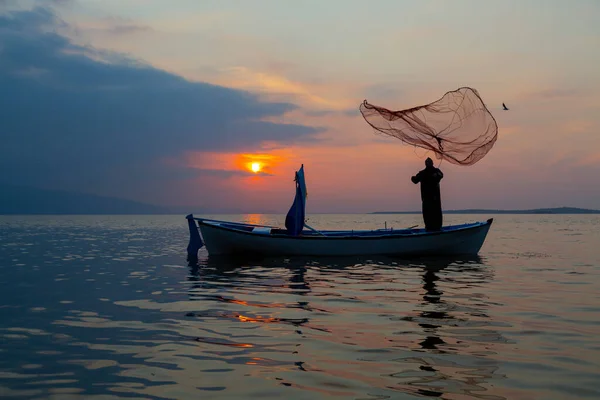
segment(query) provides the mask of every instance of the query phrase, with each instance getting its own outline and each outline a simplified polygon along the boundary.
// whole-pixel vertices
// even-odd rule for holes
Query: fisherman
[[[442,224],[442,211],[439,181],[443,178],[443,174],[440,169],[434,167],[433,160],[428,157],[425,162],[426,168],[420,171],[414,176],[410,177],[414,184],[421,183],[421,188],[422,210],[426,231],[437,231],[441,230]]]

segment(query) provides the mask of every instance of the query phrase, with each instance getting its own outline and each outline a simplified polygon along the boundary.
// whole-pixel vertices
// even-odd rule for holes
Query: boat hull
[[[325,231],[321,233],[308,232],[299,236],[291,236],[283,234],[273,234],[271,229],[254,229],[242,224],[238,227],[222,223],[207,222],[199,219],[198,224],[203,241],[210,255],[250,255],[273,256],[357,256],[361,255],[418,256],[476,255],[483,245],[494,219],[476,223],[444,227],[440,232],[427,232],[423,230],[343,232]]]

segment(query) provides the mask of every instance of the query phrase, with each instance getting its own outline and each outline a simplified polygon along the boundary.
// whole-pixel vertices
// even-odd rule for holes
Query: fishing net
[[[497,140],[498,130],[496,121],[475,89],[464,87],[456,90],[447,92],[443,97],[432,103],[398,111],[394,111],[370,104],[366,100],[360,105],[360,110],[364,118],[376,131],[399,139],[406,143],[434,152],[436,157],[458,165],[473,165],[485,156],[491,149]]]

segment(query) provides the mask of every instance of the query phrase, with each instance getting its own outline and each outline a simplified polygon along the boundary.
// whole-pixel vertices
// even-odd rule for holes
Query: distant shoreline
[[[536,209],[514,210],[490,209],[474,209],[452,210],[444,210],[443,214],[600,214],[600,210],[578,208],[572,207],[559,207],[557,208],[542,208]],[[421,214],[421,211],[376,211],[369,214]]]
[[[100,196],[92,194],[43,189],[0,183],[0,215],[180,215],[184,216],[192,212],[197,215],[208,215],[271,214],[286,215],[288,204],[282,204],[280,213],[261,213],[231,209],[211,210],[196,206],[162,206],[126,199],[111,197]],[[540,208],[523,210],[467,209],[457,210],[444,210],[444,214],[600,214],[600,210],[564,206],[555,208]],[[346,212],[341,214],[421,214],[421,209],[412,211],[383,211],[354,213]],[[309,214],[336,214],[331,212],[326,213],[309,210]]]
[[[600,214],[600,210],[576,208],[563,207],[561,208],[546,208],[523,210],[472,209],[454,210],[444,210],[443,214],[470,215],[480,215],[480,214],[493,215],[583,215]],[[0,212],[0,216],[155,216],[168,215],[183,216],[189,214],[189,212],[167,210],[163,212],[55,212],[34,212],[6,213]],[[285,216],[285,212],[271,212],[269,213],[233,211],[227,212],[223,211],[219,212],[206,210],[202,212],[196,212],[193,214],[197,216],[206,215],[233,215],[256,214]],[[378,211],[376,212],[362,212],[358,213],[350,212],[341,213],[339,214],[366,215],[420,215],[422,211]],[[334,215],[338,213],[326,212],[311,212],[310,215]]]

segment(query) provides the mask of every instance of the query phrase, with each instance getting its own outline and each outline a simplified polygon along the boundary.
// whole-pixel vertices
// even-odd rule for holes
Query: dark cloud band
[[[52,182],[70,182],[71,190],[87,179],[106,180],[117,171],[135,181],[143,170],[140,165],[154,165],[163,157],[176,157],[186,151],[249,151],[264,141],[289,143],[313,138],[320,130],[308,126],[263,122],[266,117],[279,116],[295,108],[292,104],[263,102],[250,93],[205,83],[193,82],[123,55],[74,44],[70,39],[58,33],[57,29],[65,26],[50,9],[39,8],[0,15],[0,113],[2,145],[0,149],[0,180],[16,183],[33,185]]]

